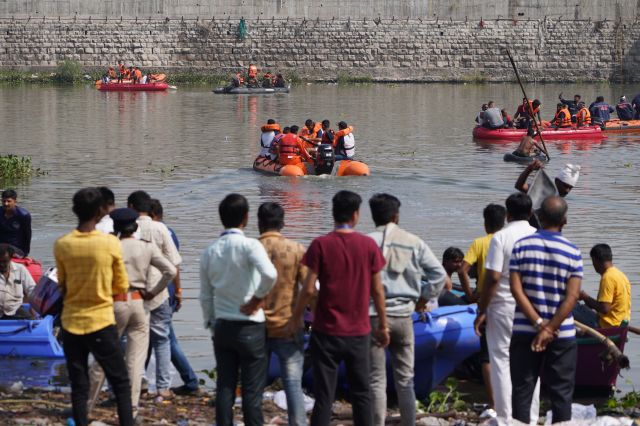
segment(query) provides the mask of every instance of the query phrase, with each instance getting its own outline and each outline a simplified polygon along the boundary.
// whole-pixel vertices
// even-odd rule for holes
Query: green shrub
[[[12,181],[23,178],[26,178],[30,176],[35,172],[32,166],[32,161],[30,157],[20,157],[13,155],[0,155],[0,181]]]
[[[347,72],[339,72],[337,76],[337,83],[341,85],[348,84],[367,84],[373,82],[373,78],[369,75],[354,75]]]
[[[56,71],[55,80],[62,83],[73,83],[82,79],[82,67],[79,62],[71,60],[66,60],[58,64]]]

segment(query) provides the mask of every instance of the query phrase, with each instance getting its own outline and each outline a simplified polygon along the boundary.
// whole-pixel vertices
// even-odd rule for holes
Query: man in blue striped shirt
[[[567,220],[567,203],[557,195],[544,200],[538,213],[543,228],[532,235],[522,238],[514,245],[510,262],[510,287],[517,304],[510,347],[513,418],[529,424],[531,399],[538,377],[542,374],[550,395],[554,423],[571,420],[571,405],[574,386],[577,351],[574,322],[571,313],[579,295],[583,271],[583,265],[580,250],[560,233]]]

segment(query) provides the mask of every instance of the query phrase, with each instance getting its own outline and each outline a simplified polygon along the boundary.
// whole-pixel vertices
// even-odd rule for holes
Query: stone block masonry
[[[513,81],[514,77],[504,49],[509,46],[525,80],[542,82],[561,81],[640,81],[640,25],[631,21],[551,20],[509,20],[471,21],[404,19],[330,19],[326,20],[286,19],[247,19],[247,36],[240,41],[237,34],[239,20],[235,19],[211,20],[123,20],[115,19],[72,20],[41,18],[37,19],[0,19],[0,67],[6,69],[51,69],[65,59],[77,60],[87,68],[104,68],[121,60],[147,68],[214,73],[227,73],[256,62],[260,68],[292,73],[311,80],[335,80],[339,73],[370,77],[375,81],[468,82]]]

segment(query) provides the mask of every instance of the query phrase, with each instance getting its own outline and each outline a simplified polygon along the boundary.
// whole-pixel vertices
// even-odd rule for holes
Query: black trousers
[[[373,414],[371,406],[369,377],[370,365],[370,335],[350,337],[331,336],[314,331],[311,336],[310,347],[312,360],[315,403],[311,418],[311,426],[326,426],[330,424],[332,405],[334,401],[338,374],[338,367],[341,361],[345,361],[349,391],[353,412],[354,426],[369,426],[373,424]]]
[[[534,337],[530,335],[522,335],[514,334],[511,340],[510,351],[510,366],[512,385],[512,412],[513,418],[528,424],[530,420],[530,408],[533,394],[538,377],[542,376],[544,384],[550,398],[554,423],[571,420],[571,407],[575,381],[575,374],[577,358],[577,344],[575,339],[554,339],[543,352],[533,352],[530,347]]]
[[[233,426],[233,409],[239,372],[240,372],[242,397],[243,423],[248,426],[263,426],[262,400],[266,379],[268,363],[266,341],[266,324],[247,321],[237,321],[217,320],[215,324],[214,350],[217,364],[216,425],[222,426]]]
[[[62,334],[63,345],[69,377],[71,384],[71,395],[74,420],[77,426],[88,426],[88,418],[87,405],[90,386],[88,372],[88,359],[90,352],[104,371],[107,379],[116,397],[118,410],[119,424],[128,426],[133,424],[130,380],[128,376],[126,365],[115,326],[111,325],[98,331],[84,335],[73,334],[63,329]]]

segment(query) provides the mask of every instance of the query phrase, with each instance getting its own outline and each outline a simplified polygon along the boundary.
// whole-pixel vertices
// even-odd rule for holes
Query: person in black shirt
[[[2,192],[2,214],[0,214],[0,243],[7,243],[20,250],[25,257],[30,253],[31,234],[32,236],[31,223],[31,214],[25,209],[17,206],[17,192],[12,189],[8,189]]]

